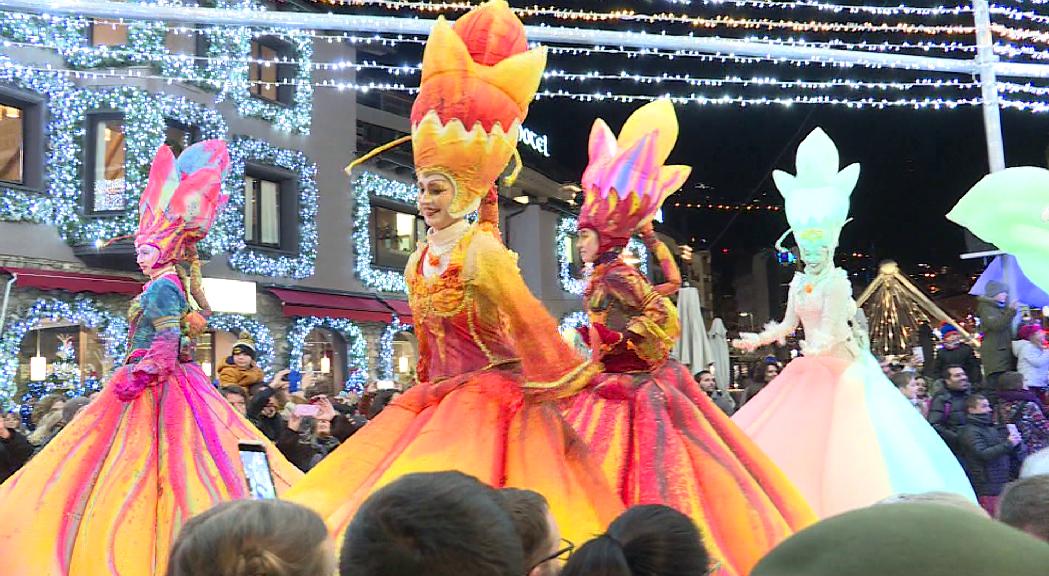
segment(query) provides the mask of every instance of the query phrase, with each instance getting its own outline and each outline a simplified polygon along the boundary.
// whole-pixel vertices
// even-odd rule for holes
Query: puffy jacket
[[[989,414],[969,416],[966,424],[962,429],[959,437],[963,455],[963,463],[978,496],[999,496],[1005,484],[1010,481],[1011,459],[1014,448],[1007,440],[1005,428],[993,424]]]
[[[247,393],[251,386],[264,382],[264,374],[254,363],[247,369],[242,369],[233,364],[232,357],[228,357],[222,361],[217,371],[219,380],[222,386],[234,385],[242,387]]]
[[[954,391],[944,388],[938,392],[931,400],[927,420],[939,434],[955,455],[961,459],[961,453],[959,441],[959,434],[967,419],[966,404],[969,395],[969,391]]]
[[[972,347],[963,343],[952,349],[944,347],[939,350],[933,363],[933,370],[934,378],[941,379],[947,379],[947,366],[957,365],[963,368],[972,384],[979,384],[982,380],[981,364]]]
[[[1024,382],[1030,388],[1036,388],[1043,389],[1049,386],[1049,348],[1043,348],[1027,340],[1019,340],[1012,343],[1013,352],[1017,359],[1018,372],[1023,375]]]

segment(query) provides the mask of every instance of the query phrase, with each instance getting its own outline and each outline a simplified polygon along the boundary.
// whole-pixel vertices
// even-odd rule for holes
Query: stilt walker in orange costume
[[[204,318],[195,310],[208,308],[202,293],[195,245],[204,238],[226,198],[220,186],[229,162],[225,142],[211,139],[188,148],[177,160],[167,146],[160,147],[152,166],[147,187],[141,196],[139,230],[135,238],[138,264],[150,278],[130,310],[129,357],[98,397],[55,437],[44,450],[0,487],[0,562],[4,574],[23,576],[107,575],[138,576],[164,573],[172,541],[184,521],[222,501],[248,497],[247,485],[238,457],[238,440],[260,441],[266,445],[278,493],[302,476],[245,418],[236,413],[192,360],[189,340],[205,328]]]
[[[502,245],[496,226],[494,184],[515,154],[520,128],[545,66],[545,49],[527,50],[523,26],[504,1],[491,1],[463,16],[453,26],[439,18],[425,47],[420,91],[411,112],[413,151],[420,188],[419,208],[430,228],[427,239],[410,258],[405,274],[419,345],[418,384],[394,401],[380,415],[307,474],[285,497],[320,511],[335,534],[340,536],[366,497],[403,474],[454,469],[468,473],[493,486],[516,486],[545,494],[565,536],[579,542],[601,532],[623,507],[553,403],[545,401],[576,383],[587,381],[599,369],[576,354],[560,336],[556,323],[527,288],[517,268],[516,257]],[[474,225],[464,216],[480,208],[481,219]]]
[[[589,387],[567,401],[566,416],[587,443],[626,505],[662,503],[689,515],[702,530],[708,551],[720,562],[719,575],[746,575],[763,555],[783,539],[815,520],[812,510],[783,474],[701,390],[686,367],[668,357],[680,330],[676,308],[668,298],[680,286],[680,273],[667,247],[656,238],[650,223],[665,199],[682,185],[691,171],[688,166],[663,166],[677,139],[678,127],[672,103],[663,99],[640,108],[627,121],[617,138],[602,120],[597,120],[590,135],[590,163],[583,176],[584,200],[579,219],[581,259],[594,265],[585,294],[585,307],[591,324],[579,330],[606,371],[593,379]],[[619,256],[630,237],[638,231],[663,268],[667,282],[656,287]]]

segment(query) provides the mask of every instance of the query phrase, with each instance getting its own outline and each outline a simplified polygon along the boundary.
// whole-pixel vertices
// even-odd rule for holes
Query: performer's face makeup
[[[589,228],[585,228],[579,231],[577,245],[581,259],[586,263],[593,263],[596,259],[598,255],[599,245],[599,236],[597,232]]]
[[[828,265],[831,259],[831,254],[829,246],[821,244],[803,244],[800,248],[801,258],[805,266],[807,272],[817,274],[824,270]]]
[[[155,268],[160,255],[159,251],[156,247],[149,244],[144,244],[136,247],[136,262],[144,274],[149,275]]]
[[[448,211],[454,196],[454,185],[446,176],[439,174],[420,174],[418,180],[419,193],[417,203],[419,211],[427,225],[437,230],[442,230],[459,220],[452,217]]]

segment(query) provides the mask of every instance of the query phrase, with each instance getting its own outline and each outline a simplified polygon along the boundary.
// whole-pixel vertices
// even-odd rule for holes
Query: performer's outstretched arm
[[[665,244],[655,234],[652,226],[649,222],[641,228],[640,233],[642,239],[649,251],[654,255],[662,270],[665,281],[653,287],[661,295],[669,297],[678,292],[682,282],[680,270],[673,255]]]

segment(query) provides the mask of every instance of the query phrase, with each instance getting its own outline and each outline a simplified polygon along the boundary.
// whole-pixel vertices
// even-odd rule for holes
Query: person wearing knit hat
[[[980,349],[985,376],[982,386],[974,382],[975,388],[993,392],[1000,374],[1013,369],[1016,361],[1012,352],[1012,342],[1017,316],[1018,303],[1009,301],[1010,294],[1007,285],[997,281],[992,281],[987,284],[984,296],[979,297],[976,314],[980,322],[980,326],[984,333]]]
[[[1008,526],[955,507],[938,504],[901,503],[879,505],[846,513],[823,521],[789,538],[765,556],[752,572],[750,576],[910,576],[919,574],[927,576],[1045,576],[1049,563],[1049,546],[1033,537]]]
[[[1012,350],[1017,359],[1017,371],[1023,376],[1024,386],[1039,397],[1039,401],[1044,401],[1045,392],[1049,384],[1049,349],[1045,341],[1045,332],[1039,324],[1023,324],[1017,332],[1017,339],[1012,342]]]
[[[257,365],[256,360],[257,355],[255,341],[248,332],[242,330],[231,351],[231,355],[225,358],[218,368],[219,381],[222,386],[240,386],[247,393],[253,386],[264,383],[264,374]]]
[[[939,329],[941,335],[942,345],[937,351],[933,364],[933,376],[937,379],[947,379],[947,368],[954,365],[961,366],[965,371],[970,383],[974,384],[981,382],[982,378],[981,364],[975,353],[973,347],[963,341],[961,333],[955,325],[945,322]]]

